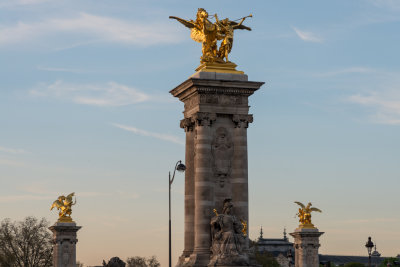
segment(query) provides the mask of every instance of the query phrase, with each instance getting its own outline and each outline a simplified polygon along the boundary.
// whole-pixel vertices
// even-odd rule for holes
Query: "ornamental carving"
[[[251,115],[233,115],[232,120],[234,123],[236,128],[248,128],[249,123],[252,123],[253,121],[253,116]]]
[[[216,131],[216,133],[213,141],[211,150],[213,158],[214,168],[214,173],[217,178],[219,182],[221,187],[224,187],[225,181],[229,175],[231,171],[232,160],[233,154],[233,143],[231,139],[230,135],[227,129],[223,127],[219,127]]]
[[[201,126],[211,126],[212,122],[216,120],[216,115],[215,113],[199,112],[195,114],[193,118],[196,124],[196,125]]]
[[[182,128],[186,131],[184,132],[192,131],[193,131],[193,130],[195,123],[193,119],[191,118],[185,118],[180,121],[180,128]]]

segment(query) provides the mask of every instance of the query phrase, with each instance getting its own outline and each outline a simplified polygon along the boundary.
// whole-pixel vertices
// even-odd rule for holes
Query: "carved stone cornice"
[[[238,128],[248,128],[249,123],[252,123],[253,121],[253,115],[250,114],[246,115],[239,115],[235,114],[234,116],[233,114],[232,120],[235,124],[235,127]]]
[[[193,118],[197,126],[211,126],[214,120],[215,121],[216,119],[216,115],[215,113],[201,112],[196,112],[198,113],[194,114]]]

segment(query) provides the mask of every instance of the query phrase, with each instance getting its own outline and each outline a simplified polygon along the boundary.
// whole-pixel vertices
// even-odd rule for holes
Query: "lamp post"
[[[372,249],[374,246],[373,242],[371,241],[371,237],[368,237],[368,240],[365,246],[367,248],[369,259],[369,267],[371,267],[371,253]]]
[[[186,170],[186,166],[179,160],[176,164],[173,172],[172,179],[171,176],[171,172],[169,172],[169,267],[171,267],[171,186],[174,180],[176,170],[180,171],[178,172],[183,172]]]

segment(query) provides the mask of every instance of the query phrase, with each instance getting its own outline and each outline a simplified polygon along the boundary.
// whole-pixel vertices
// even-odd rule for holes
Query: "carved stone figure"
[[[106,265],[106,263],[103,259],[103,266],[106,267],[125,267],[126,265],[126,263],[122,261],[119,257],[113,257],[113,259],[112,257]]]
[[[223,188],[226,177],[230,174],[232,161],[233,151],[233,143],[226,128],[221,127],[216,130],[216,135],[212,144],[212,153],[214,160],[214,166],[215,176],[219,177],[220,186]]]
[[[231,199],[225,199],[222,214],[218,214],[214,209],[216,216],[212,218],[211,223],[212,244],[211,248],[212,254],[209,266],[216,266],[220,265],[229,266],[245,266],[249,265],[248,256],[243,252],[244,244],[246,240],[246,237],[242,231],[241,227],[241,223],[232,213],[233,205]]]

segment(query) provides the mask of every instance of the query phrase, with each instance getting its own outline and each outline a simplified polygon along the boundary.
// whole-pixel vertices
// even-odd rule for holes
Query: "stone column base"
[[[318,249],[320,246],[319,241],[319,237],[325,232],[321,232],[316,228],[298,228],[292,233],[289,234],[294,237],[295,259],[295,267],[319,267],[319,262]]]
[[[76,267],[76,244],[78,240],[77,237],[77,232],[82,226],[76,226],[76,222],[57,222],[52,226],[48,228],[53,232],[53,241],[54,245],[53,252],[53,267]]]

